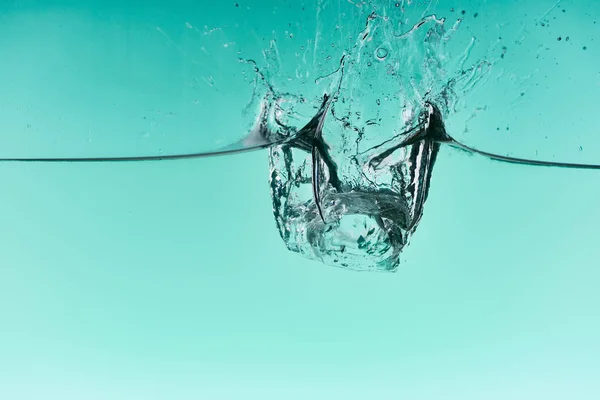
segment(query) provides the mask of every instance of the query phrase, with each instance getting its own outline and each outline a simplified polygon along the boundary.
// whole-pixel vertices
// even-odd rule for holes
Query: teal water
[[[388,399],[596,399],[600,394],[600,345],[597,188],[598,172],[510,166],[442,147],[439,155],[423,217],[394,274],[354,273],[307,260],[286,250],[275,227],[268,181],[267,150],[232,156],[170,162],[114,164],[1,164],[3,195],[0,265],[0,399],[303,399],[307,398]],[[285,32],[301,13],[274,2],[223,4],[178,1],[141,3],[53,2],[14,1],[0,9],[0,67],[6,72],[0,77],[3,156],[38,156],[169,153],[212,146],[211,132],[225,141],[240,134],[220,133],[218,122],[244,125],[242,117],[217,116],[211,121],[196,119],[184,103],[212,99],[207,91],[181,92],[187,77],[202,77],[199,71],[187,71],[176,47],[158,51],[157,42],[173,46],[155,27],[159,26],[177,47],[197,52],[197,39],[185,37],[185,22],[202,27],[209,20],[216,26],[243,21],[242,32],[249,32],[248,23],[264,34]],[[505,81],[495,75],[467,98],[463,111],[447,124],[453,135],[486,150],[534,158],[575,162],[598,162],[594,115],[598,84],[598,6],[594,1],[528,2],[451,3],[438,1],[436,8],[479,12],[472,29],[535,40],[510,60],[511,43],[506,54]],[[324,6],[357,7],[343,2],[288,3],[307,10],[304,35],[340,36],[329,19],[338,14]],[[89,46],[60,53],[50,47],[78,37]],[[112,41],[90,43],[84,39],[101,38],[108,23],[121,25]],[[488,104],[487,115],[464,125],[474,108]],[[68,32],[58,33],[65,15],[78,16]],[[521,62],[527,54],[535,55],[541,42],[541,60],[533,57],[526,67]],[[247,98],[213,97],[246,105]],[[127,44],[124,33],[148,43]],[[175,114],[169,117],[148,112],[154,108]],[[120,107],[111,108],[119,99],[136,100]],[[253,14],[237,17],[236,13],[250,6]],[[93,102],[80,101],[92,93],[101,93]],[[548,19],[548,25],[535,30],[537,20]],[[84,76],[77,80],[69,73],[78,68]],[[51,55],[54,69],[41,68]],[[135,124],[152,114],[156,122]],[[129,53],[130,59],[102,57]],[[145,93],[147,82],[155,82],[152,93]],[[114,67],[92,74],[94,66]],[[318,19],[314,8],[321,3],[323,10]],[[354,25],[343,25],[355,38]],[[528,82],[520,79],[538,70]],[[506,28],[509,15],[517,22]]]

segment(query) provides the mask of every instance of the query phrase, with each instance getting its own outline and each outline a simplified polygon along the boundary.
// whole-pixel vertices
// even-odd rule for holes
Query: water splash
[[[440,146],[444,144],[498,161],[545,166],[600,169],[600,166],[532,161],[483,152],[458,142],[445,131],[444,120],[464,107],[461,100],[488,79],[494,66],[504,58],[505,48],[491,48],[484,58],[473,60],[472,53],[477,38],[472,38],[463,50],[453,54],[447,50],[452,36],[460,27],[460,18],[446,28],[447,21],[434,15],[425,17],[405,31],[397,31],[391,18],[373,13],[368,16],[365,29],[359,34],[356,44],[344,57],[340,70],[326,76],[337,80],[336,90],[326,95],[317,118],[296,138],[270,149],[270,183],[275,218],[280,233],[289,250],[331,265],[357,270],[395,271],[398,266],[400,255],[418,226],[428,194],[433,169]]]

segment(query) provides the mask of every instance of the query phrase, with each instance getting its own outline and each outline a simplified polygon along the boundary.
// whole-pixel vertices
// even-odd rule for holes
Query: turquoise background
[[[424,216],[397,274],[353,273],[311,262],[286,251],[277,233],[271,213],[266,152],[196,160],[159,163],[67,165],[1,164],[0,183],[3,190],[0,224],[0,399],[400,399],[595,399],[600,398],[600,321],[598,204],[600,175],[596,172],[508,166],[444,149],[438,159]],[[594,131],[580,133],[594,143]],[[137,148],[135,142],[126,141],[123,149]],[[11,98],[3,91],[2,105]],[[83,3],[90,11],[97,3]],[[556,149],[545,144],[548,155]]]
[[[600,393],[599,304],[597,174],[593,172],[553,171],[510,167],[450,152],[441,154],[424,218],[397,274],[352,273],[311,262],[285,251],[272,221],[266,178],[266,154],[261,153],[174,163],[69,166],[3,165],[0,177],[5,194],[0,215],[3,227],[0,278],[0,397],[8,399],[187,399],[294,398],[529,399],[595,399]]]

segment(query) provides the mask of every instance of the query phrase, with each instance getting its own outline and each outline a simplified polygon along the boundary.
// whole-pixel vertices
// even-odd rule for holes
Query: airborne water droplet
[[[378,60],[383,61],[388,55],[388,51],[386,48],[382,47],[381,47],[377,49],[375,54]]]

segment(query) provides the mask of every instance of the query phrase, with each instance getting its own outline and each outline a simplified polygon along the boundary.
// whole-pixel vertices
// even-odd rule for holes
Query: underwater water
[[[125,399],[366,398],[389,399],[594,399],[600,397],[599,241],[597,204],[600,171],[510,165],[431,142],[384,152],[426,122],[421,119],[428,100],[439,109],[445,132],[461,143],[486,152],[538,161],[600,164],[595,110],[600,86],[600,5],[592,1],[291,1],[205,2],[176,0],[171,2],[11,1],[0,5],[0,158],[166,156],[256,145],[296,137],[319,114],[324,147],[301,141],[236,155],[157,162],[117,163],[1,163],[0,178],[4,188],[0,256],[0,398]],[[323,265],[313,251],[324,243],[307,235],[326,240],[320,260],[335,265],[332,243],[345,249],[348,264],[392,258],[383,268],[396,274],[361,273]],[[319,169],[320,216],[314,192],[314,165]],[[340,209],[353,217],[327,230]],[[331,155],[341,185],[334,187],[327,156]],[[366,230],[355,237],[344,235],[360,226]],[[379,213],[384,224],[366,218]]]

